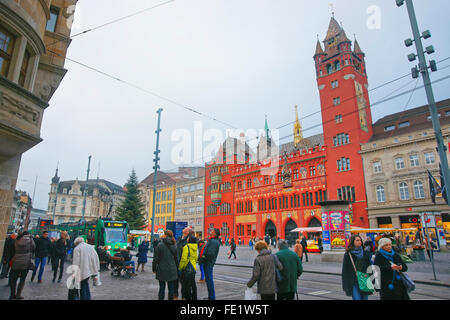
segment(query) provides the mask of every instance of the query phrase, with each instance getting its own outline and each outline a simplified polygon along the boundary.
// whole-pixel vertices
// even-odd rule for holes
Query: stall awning
[[[297,228],[290,231],[292,232],[322,232],[322,228],[320,227],[304,227],[302,228]]]
[[[146,230],[130,230],[129,234],[130,232],[130,234],[141,235],[150,235],[150,232]]]
[[[417,228],[372,228],[366,229],[362,228],[358,228],[358,230],[355,226],[355,228],[351,228],[351,232],[356,233],[374,233],[393,232],[403,231],[407,232],[410,231],[412,232],[417,231]]]

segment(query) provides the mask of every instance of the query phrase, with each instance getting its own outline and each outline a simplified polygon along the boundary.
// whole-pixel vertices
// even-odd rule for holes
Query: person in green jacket
[[[179,270],[181,273],[181,292],[183,300],[197,300],[197,289],[195,281],[196,266],[198,258],[197,252],[198,250],[197,238],[192,235],[187,238],[187,244],[183,247],[182,252],[181,258],[179,266]],[[190,270],[194,272],[186,272],[190,269]],[[185,270],[185,272],[182,271]]]
[[[282,276],[282,280],[278,283],[279,289],[277,295],[277,300],[293,300],[294,296],[297,291],[297,281],[300,276],[303,272],[302,262],[297,254],[288,248],[288,243],[284,240],[280,240],[278,243],[279,251],[276,255],[283,266],[283,268],[281,272]]]

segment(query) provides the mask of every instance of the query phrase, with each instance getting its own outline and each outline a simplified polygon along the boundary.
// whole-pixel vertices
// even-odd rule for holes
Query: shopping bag
[[[253,288],[247,288],[245,292],[244,299],[245,300],[257,300],[257,294],[251,289]]]

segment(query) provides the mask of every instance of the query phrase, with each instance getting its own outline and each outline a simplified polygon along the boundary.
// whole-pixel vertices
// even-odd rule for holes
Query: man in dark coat
[[[304,236],[302,236],[301,244],[303,248],[303,254],[305,255],[306,261],[307,263],[308,261],[307,248],[307,244],[306,237]]]
[[[218,239],[220,235],[220,230],[216,228],[210,232],[210,238],[207,243],[205,247],[203,255],[200,262],[204,264],[205,278],[206,282],[208,291],[208,300],[215,300],[215,291],[213,279],[213,268],[216,262],[220,247],[220,244]]]
[[[33,272],[31,279],[31,283],[34,279],[38,268],[39,268],[38,281],[38,283],[42,283],[42,277],[47,260],[47,258],[49,254],[51,249],[51,245],[52,245],[50,240],[48,237],[48,232],[44,230],[42,237],[36,239],[35,242],[36,246],[35,253],[35,268]],[[40,269],[39,267],[40,264]]]
[[[14,251],[15,241],[17,234],[16,233],[12,233],[5,241],[3,253],[1,261],[2,265],[2,271],[1,269],[0,279],[3,279],[7,277],[10,270],[10,261],[14,255]]]
[[[164,235],[162,236],[162,240],[155,249],[152,267],[152,271],[156,274],[156,278],[159,282],[160,287],[159,292],[159,300],[164,300],[166,281],[168,288],[168,300],[174,300],[175,281],[178,279],[178,267],[179,261],[177,258],[177,252],[175,244],[175,239],[173,238],[173,234],[171,230],[166,230]]]
[[[282,276],[282,281],[278,283],[278,287],[277,300],[293,300],[294,296],[297,291],[297,281],[300,276],[303,272],[303,269],[301,261],[297,254],[290,250],[289,250],[287,241],[279,240],[278,243],[279,251],[276,255],[283,266],[283,268],[281,272]]]

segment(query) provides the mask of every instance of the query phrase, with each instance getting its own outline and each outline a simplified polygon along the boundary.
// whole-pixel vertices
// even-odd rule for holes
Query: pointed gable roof
[[[321,45],[319,40],[317,40],[315,55],[315,56],[319,55],[324,54],[324,52]]]
[[[354,49],[354,53],[357,54],[364,54],[361,49],[357,40],[355,38]]]

